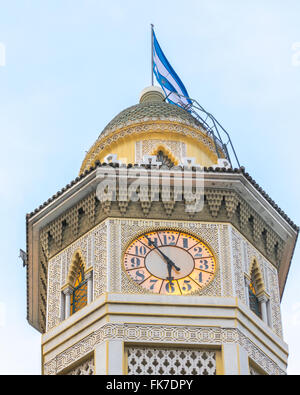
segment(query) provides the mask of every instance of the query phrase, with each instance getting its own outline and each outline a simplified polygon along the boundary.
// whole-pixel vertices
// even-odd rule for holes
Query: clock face
[[[211,251],[204,243],[194,236],[182,232],[170,230],[161,230],[147,233],[139,237],[130,244],[124,255],[124,266],[127,273],[131,279],[142,287],[151,292],[159,294],[187,295],[195,292],[207,285],[213,280],[216,269],[216,261]]]

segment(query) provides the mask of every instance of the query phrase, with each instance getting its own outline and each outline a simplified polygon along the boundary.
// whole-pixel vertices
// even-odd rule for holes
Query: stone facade
[[[107,216],[136,218],[138,222],[144,223],[138,218],[151,217],[156,220],[156,225],[160,225],[160,219],[166,217],[172,220],[185,220],[187,215],[185,211],[185,201],[171,202],[146,202],[144,207],[140,201],[136,204],[116,201],[100,203],[96,197],[96,192],[92,192],[77,204],[43,228],[40,233],[40,270],[42,274],[40,278],[40,320],[43,332],[46,327],[47,286],[49,266],[47,261],[60,251],[65,249],[76,240],[81,240],[82,237],[86,238],[88,233],[96,224],[104,221]],[[195,221],[212,223],[216,222],[231,223],[251,244],[255,244],[257,251],[277,269],[285,246],[284,242],[237,193],[226,190],[214,189],[205,189],[204,209],[200,212],[190,216],[191,224]],[[87,265],[89,265],[93,255],[90,244],[86,243],[81,253],[89,255]],[[195,225],[190,225],[192,230]]]
[[[246,291],[244,277],[249,274],[252,260],[254,256],[261,266],[266,289],[270,291],[271,319],[268,330],[269,339],[282,338],[278,282],[275,268],[260,252],[251,245],[247,239],[230,224],[164,220],[165,221],[108,218],[49,260],[47,325],[46,338],[59,329],[62,323],[60,310],[63,284],[65,283],[72,257],[76,251],[80,251],[88,267],[93,268],[93,290],[95,303],[108,294],[112,294],[135,297],[139,295],[158,297],[139,287],[127,276],[122,267],[122,255],[129,243],[138,235],[144,232],[160,228],[178,229],[199,237],[209,245],[217,258],[217,272],[213,282],[196,295],[181,297],[181,304],[186,299],[189,305],[191,296],[196,298],[198,306],[206,305],[206,298],[213,298],[213,304],[222,304],[226,300],[238,300],[247,312]],[[64,351],[58,351],[49,355],[46,351],[44,370],[44,374],[57,374],[65,371],[101,345],[119,339],[129,345],[126,351],[130,360],[130,342],[146,344],[156,343],[165,344],[174,342],[182,346],[190,344],[198,345],[198,352],[202,352],[203,347],[209,345],[220,347],[224,344],[239,344],[242,349],[247,351],[247,355],[267,374],[284,374],[284,364],[273,361],[268,352],[264,353],[254,339],[250,340],[245,331],[234,326],[227,328],[204,327],[192,325],[178,326],[150,325],[145,323],[140,325],[113,323],[103,323],[83,337],[78,338],[73,345],[63,347]],[[214,368],[205,370],[205,374],[215,374]],[[253,312],[248,319],[260,321]],[[205,325],[207,319],[198,319]],[[216,314],[213,320],[219,322]],[[71,319],[76,318],[76,313]]]
[[[156,102],[145,102],[145,96],[139,104],[123,111],[109,123],[86,155],[78,177],[37,209],[26,217],[27,245],[27,296],[28,322],[42,333],[42,362],[43,374],[93,375],[106,374],[191,374],[199,375],[232,374],[259,374],[280,375],[286,373],[288,349],[283,339],[280,302],[299,229],[242,168],[232,170],[224,150],[188,111],[167,103],[158,95],[148,94],[148,98],[156,96]],[[172,230],[196,237],[205,244],[214,257],[207,257],[214,262],[214,278],[209,270],[204,275],[211,276],[211,282],[200,281],[201,285],[187,295],[155,293],[140,286],[128,276],[123,266],[124,253],[134,240],[145,233],[160,230]],[[155,163],[157,185],[140,185],[138,201],[130,200],[120,177],[116,185],[116,199],[102,199],[106,192],[95,193],[104,174],[112,170],[117,177],[121,173],[128,180],[136,180],[144,171],[153,169],[147,159]],[[178,186],[175,172],[184,170],[193,184],[201,177],[203,209],[193,212],[188,210],[193,194],[191,189],[187,197]],[[256,300],[260,311],[256,311],[251,304],[250,286],[253,277],[257,285]],[[170,182],[170,197],[164,189],[162,179],[167,175]],[[170,262],[164,258],[168,271],[168,286],[172,288]],[[127,156],[137,164],[122,163],[121,156]],[[204,265],[193,264],[193,270],[204,272]],[[80,309],[72,301],[80,293]],[[157,164],[155,157],[158,153],[164,165]],[[181,271],[173,264],[173,273]],[[75,283],[78,272],[82,279]],[[158,199],[150,199],[152,191]],[[185,236],[186,244],[193,237]]]
[[[278,336],[282,336],[282,326],[281,322],[279,292],[276,270],[273,265],[242,236],[232,225],[219,223],[201,223],[189,221],[175,221],[167,220],[155,221],[151,220],[107,219],[54,257],[49,260],[48,267],[48,304],[47,331],[56,326],[60,323],[62,289],[67,280],[67,276],[74,252],[80,251],[88,267],[93,266],[94,275],[93,280],[94,299],[106,292],[128,294],[146,294],[150,292],[140,287],[128,277],[122,267],[123,253],[130,242],[139,235],[155,229],[170,229],[179,230],[199,237],[209,245],[217,258],[217,270],[214,280],[197,295],[219,297],[236,297],[246,304],[245,274],[249,274],[251,259],[256,258],[263,271],[263,281],[270,294],[270,302],[272,314],[270,326]],[[247,254],[243,255],[244,246]]]

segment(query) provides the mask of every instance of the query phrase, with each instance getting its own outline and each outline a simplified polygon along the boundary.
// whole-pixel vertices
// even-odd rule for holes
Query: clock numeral
[[[188,239],[186,238],[182,238],[183,246],[183,248],[188,249]]]
[[[192,286],[190,284],[190,280],[184,280],[184,284],[186,285],[182,286],[182,290],[184,291],[188,291],[187,292],[191,290],[192,288]]]
[[[189,250],[193,247],[199,244],[199,240],[196,239],[191,236],[189,236],[182,234],[179,238],[178,245],[183,248],[187,250]]]
[[[170,284],[169,280],[166,284],[166,288],[165,286],[167,292],[170,293],[174,293],[175,291],[175,287],[172,281]]]
[[[203,281],[203,276],[201,271],[199,274],[199,278],[198,279],[199,283],[202,283]]]
[[[138,269],[135,273],[135,277],[134,279],[136,282],[140,282],[144,280],[145,278],[145,276],[143,272],[139,270]]]
[[[163,244],[166,245],[170,245],[168,246],[175,245],[176,243],[176,239],[174,235],[169,235],[163,234]]]
[[[195,260],[195,264],[197,269],[205,271],[212,273],[215,271],[215,262],[213,258],[211,257],[205,257],[207,258],[197,259]]]
[[[152,238],[148,236],[147,243],[148,246],[152,248],[154,248],[152,244],[154,244],[157,248],[158,246],[158,238],[156,237]]]
[[[198,269],[197,269],[188,276],[197,283],[198,283],[200,287],[202,287],[208,284],[213,278],[213,274],[204,271],[200,271],[199,273]]]
[[[201,247],[196,247],[192,250],[195,250],[193,251],[197,253],[193,255],[195,256],[193,257],[202,257],[202,251],[203,251]]]
[[[140,255],[142,256],[146,255],[147,251],[146,247],[144,246],[135,246],[135,253],[136,255]]]
[[[141,260],[137,257],[133,257],[133,259],[132,257],[130,261],[131,263],[131,267],[134,268],[138,268],[141,264]]]
[[[209,268],[208,261],[206,260],[200,260],[199,263],[199,269],[208,270]]]
[[[151,279],[150,282],[151,283],[153,284],[150,286],[150,290],[153,290],[155,285],[156,284],[158,280],[156,279]]]

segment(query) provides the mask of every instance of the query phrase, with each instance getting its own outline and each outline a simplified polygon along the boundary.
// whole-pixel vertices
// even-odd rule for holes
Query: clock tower
[[[286,374],[288,347],[283,338],[280,304],[299,229],[242,167],[232,168],[224,146],[220,145],[193,114],[178,106],[166,103],[163,91],[153,86],[142,91],[139,103],[119,113],[103,130],[84,158],[79,174],[74,180],[26,217],[27,234],[27,318],[30,324],[42,333],[42,373],[46,375],[71,374],[218,375],[266,374],[277,375]]]

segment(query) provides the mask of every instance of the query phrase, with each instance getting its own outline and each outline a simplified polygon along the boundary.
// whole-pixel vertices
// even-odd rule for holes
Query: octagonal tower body
[[[78,177],[27,217],[27,298],[29,323],[42,333],[42,372],[46,374],[286,374],[288,348],[283,338],[280,304],[298,232],[296,226],[242,168],[232,170],[220,146],[218,155],[213,141],[201,123],[186,110],[166,102],[162,90],[152,87],[143,91],[139,103],[121,112],[104,129],[85,157]],[[121,175],[131,182],[141,173],[154,169],[160,180],[170,173],[170,197],[166,200],[161,182],[155,184],[156,199],[142,199],[141,188],[138,201],[130,201],[121,185],[116,182],[116,200],[100,200],[97,189],[105,174],[112,170],[116,179]],[[189,168],[188,176],[195,184],[200,168],[204,189],[203,209],[192,213],[187,210],[188,202],[183,195],[175,201],[178,186],[174,181],[174,172]],[[169,266],[161,251],[172,257],[171,281],[149,272],[147,253],[154,247],[146,243],[136,253],[132,253],[146,234],[157,238],[161,264]],[[178,262],[175,249],[181,247],[192,256],[197,277],[190,271],[186,277],[175,276],[175,266],[184,271],[184,262]],[[204,260],[212,259],[214,270],[206,268]],[[210,251],[209,255],[195,256],[200,249]],[[180,235],[174,245],[169,241],[174,234]],[[147,182],[147,193],[151,198],[151,181]],[[128,267],[127,263],[140,266]]]

